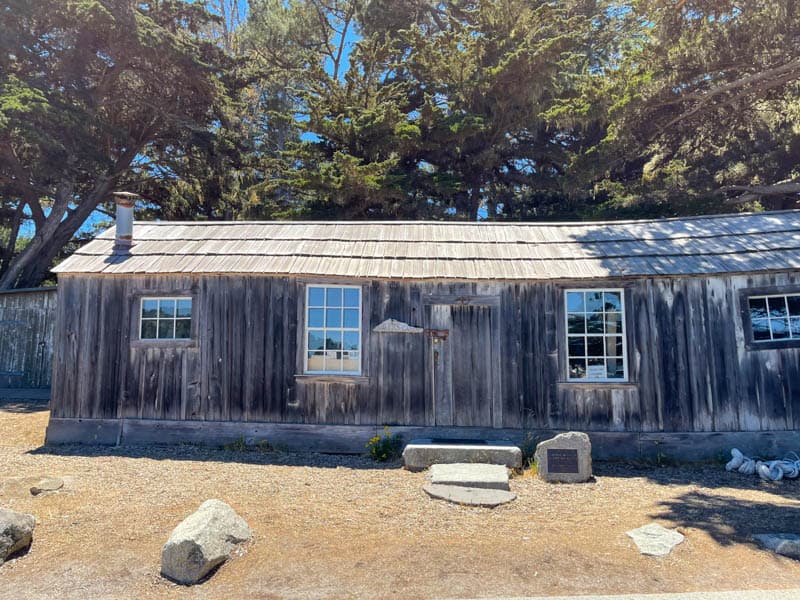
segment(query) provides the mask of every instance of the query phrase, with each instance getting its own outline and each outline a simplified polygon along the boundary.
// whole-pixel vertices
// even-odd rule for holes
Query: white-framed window
[[[627,373],[624,294],[622,289],[573,289],[564,291],[568,372],[568,381],[627,381]]]
[[[361,339],[361,288],[354,286],[326,285],[307,285],[306,290],[305,345],[304,372],[310,374],[332,374],[359,375],[361,371],[361,358],[362,354]]]
[[[752,330],[752,338],[754,343],[786,340],[800,340],[800,294],[784,294],[780,295],[764,295],[748,297],[748,305]]]
[[[192,297],[142,297],[140,303],[140,323],[139,336],[141,340],[180,340],[191,339]]]

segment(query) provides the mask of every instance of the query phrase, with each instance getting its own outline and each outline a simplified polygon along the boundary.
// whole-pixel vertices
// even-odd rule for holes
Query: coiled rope
[[[788,457],[781,460],[763,461],[757,461],[744,455],[740,450],[735,448],[731,450],[732,459],[727,463],[725,467],[727,471],[737,471],[740,473],[748,475],[757,474],[762,480],[771,481],[778,481],[784,478],[797,478],[800,474],[800,457],[795,453],[790,453],[793,458]]]

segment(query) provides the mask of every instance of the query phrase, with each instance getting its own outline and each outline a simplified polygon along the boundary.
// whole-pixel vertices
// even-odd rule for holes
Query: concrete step
[[[479,463],[501,465],[511,468],[522,468],[522,454],[520,448],[509,441],[459,440],[414,439],[404,448],[403,459],[406,468],[413,471],[424,470],[435,464],[470,463]]]
[[[503,490],[432,484],[426,484],[422,489],[431,497],[448,501],[456,504],[492,508],[512,501],[517,497],[513,492]]]
[[[453,463],[451,464],[435,464],[430,467],[429,478],[432,484],[436,485],[457,486],[486,489],[509,490],[508,468],[502,465],[475,463]]]

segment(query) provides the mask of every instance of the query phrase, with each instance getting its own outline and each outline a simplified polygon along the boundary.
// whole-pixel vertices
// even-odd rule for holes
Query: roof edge
[[[351,225],[355,226],[374,225],[437,225],[448,226],[457,225],[480,226],[543,226],[564,227],[620,225],[661,223],[707,219],[738,218],[787,214],[794,213],[800,215],[800,209],[783,209],[785,210],[755,212],[733,213],[725,213],[679,217],[672,217],[653,219],[638,219],[595,221],[461,221],[408,220],[402,221],[359,220],[337,221],[332,220],[324,221],[143,221],[137,220],[133,223],[139,225],[173,226],[177,225],[184,226],[239,226],[263,224],[298,225]]]

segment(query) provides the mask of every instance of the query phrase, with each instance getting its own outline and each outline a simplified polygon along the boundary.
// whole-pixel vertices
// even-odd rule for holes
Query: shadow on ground
[[[650,515],[655,519],[670,521],[678,526],[689,527],[705,531],[720,545],[727,546],[751,540],[752,533],[768,533],[797,532],[797,517],[800,512],[800,502],[790,504],[752,501],[714,492],[692,491],[659,503],[660,510]]]
[[[49,398],[24,398],[6,397],[0,396],[0,412],[24,414],[43,412],[49,410]]]
[[[594,474],[598,477],[620,477],[643,478],[660,485],[669,486],[693,486],[713,490],[724,488],[743,490],[752,490],[800,501],[800,479],[787,479],[775,482],[762,480],[756,475],[746,475],[736,472],[727,472],[723,463],[689,463],[678,465],[664,466],[615,462],[594,462]],[[719,499],[719,492],[714,492],[714,497]]]
[[[286,452],[273,449],[265,449],[257,446],[242,450],[196,444],[156,445],[143,446],[137,445],[105,446],[78,444],[44,446],[30,450],[26,453],[34,455],[70,456],[93,457],[122,457],[138,459],[192,461],[252,464],[259,465],[376,470],[397,469],[402,468],[400,461],[377,462],[365,455],[344,455]]]

